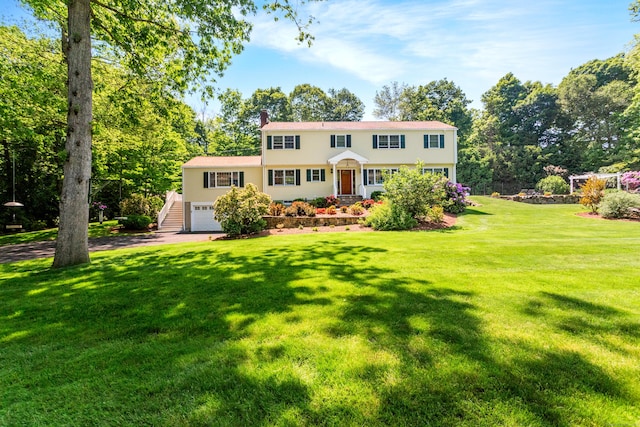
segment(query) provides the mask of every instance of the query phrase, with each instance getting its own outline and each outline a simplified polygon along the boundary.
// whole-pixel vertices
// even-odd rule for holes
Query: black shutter
[[[273,186],[273,170],[268,170],[268,184],[269,186]]]
[[[204,188],[209,188],[209,172],[204,172]]]
[[[241,171],[239,173],[239,187],[244,187],[244,173],[245,172]]]
[[[324,182],[326,179],[326,174],[325,169],[321,169],[320,174],[321,172],[321,177],[320,177],[322,182]]]
[[[378,147],[378,135],[373,135],[373,149],[377,149]]]
[[[405,135],[400,135],[400,141],[401,139],[400,144],[401,142],[400,147],[402,149],[406,148],[405,147]]]
[[[300,177],[301,173],[300,174],[300,169],[296,169],[295,172],[295,180],[296,180],[295,184],[299,186],[301,184],[300,180],[301,181]]]
[[[272,149],[272,136],[267,136],[267,149]]]
[[[363,169],[363,175],[362,180],[364,186],[368,185],[368,169]]]
[[[307,169],[306,172],[307,182],[310,182],[312,179],[312,171],[311,169]]]
[[[351,148],[351,135],[347,135],[346,138],[346,144],[347,148]]]
[[[297,135],[295,137],[295,149],[300,149],[300,137],[301,136]]]
[[[444,176],[448,178],[449,176],[449,168],[445,168],[443,169],[444,171]]]
[[[440,147],[441,149],[445,148],[445,137],[444,135],[440,135],[439,137],[439,141]]]
[[[336,137],[335,135],[331,135],[330,138],[330,146],[331,148],[335,148],[336,146]]]
[[[427,134],[423,135],[424,147],[424,149],[428,149],[429,147],[429,135],[425,135]]]

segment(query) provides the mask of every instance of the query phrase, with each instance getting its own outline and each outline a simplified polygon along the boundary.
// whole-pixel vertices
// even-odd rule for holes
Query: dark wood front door
[[[353,176],[352,170],[340,170],[340,194],[347,195],[351,195],[353,186]]]

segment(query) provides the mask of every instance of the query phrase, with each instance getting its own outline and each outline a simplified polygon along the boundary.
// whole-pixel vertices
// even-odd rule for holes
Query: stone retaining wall
[[[283,228],[297,228],[301,225],[304,227],[311,227],[328,226],[332,225],[337,226],[358,224],[358,221],[362,219],[362,216],[327,216],[305,217],[265,216],[264,218],[267,222],[267,228],[269,229],[278,228],[277,224],[283,224]]]
[[[502,196],[499,198],[520,202],[534,204],[578,204],[580,199],[579,195],[574,194],[572,195],[553,195],[549,196],[537,195],[531,195],[521,196],[517,195],[509,196]]]

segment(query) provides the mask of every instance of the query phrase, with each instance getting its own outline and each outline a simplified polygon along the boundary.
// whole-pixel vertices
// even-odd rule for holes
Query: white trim
[[[579,175],[573,175],[569,177],[570,181],[570,194],[574,194],[574,180],[588,179],[592,177],[599,179],[617,178],[617,188],[619,192],[621,189],[621,179],[622,173],[618,172],[616,173],[603,174],[601,173],[594,173]]]
[[[343,160],[350,159],[354,160],[362,164],[368,163],[369,161],[368,159],[350,150],[346,150],[341,153],[329,159],[328,158],[328,163],[334,165],[334,166],[338,163]]]

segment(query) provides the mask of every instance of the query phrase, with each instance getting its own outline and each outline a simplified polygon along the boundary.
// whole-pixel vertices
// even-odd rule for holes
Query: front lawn
[[[0,235],[0,246],[12,244],[29,243],[40,241],[51,241],[57,239],[57,228],[54,228],[37,231],[13,233]],[[104,221],[103,224],[97,223],[90,223],[88,232],[90,238],[110,236],[115,235],[114,230],[118,225],[118,220],[111,220],[109,221]]]
[[[321,233],[161,246],[94,253],[92,265],[50,271],[50,259],[0,265],[0,425],[312,425],[469,425],[637,425],[640,418],[640,224],[579,217],[580,205],[537,206],[477,197],[482,205],[461,216],[453,230],[425,232]]]

